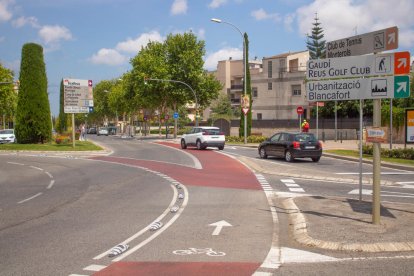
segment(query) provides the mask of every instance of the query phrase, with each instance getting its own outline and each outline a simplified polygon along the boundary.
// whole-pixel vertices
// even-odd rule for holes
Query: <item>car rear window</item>
[[[218,129],[203,129],[203,132],[209,135],[220,135],[221,133],[222,132]]]
[[[296,134],[294,140],[295,141],[303,142],[312,141],[312,142],[316,141],[316,137],[312,134],[308,133],[310,134],[305,134],[301,133],[303,134]]]
[[[0,130],[0,134],[13,134],[13,130]]]

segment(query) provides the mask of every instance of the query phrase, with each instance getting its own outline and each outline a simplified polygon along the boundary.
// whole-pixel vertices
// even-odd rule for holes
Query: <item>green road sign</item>
[[[395,76],[394,85],[394,98],[408,98],[410,95],[410,82],[409,77],[408,75],[404,75],[402,76]]]

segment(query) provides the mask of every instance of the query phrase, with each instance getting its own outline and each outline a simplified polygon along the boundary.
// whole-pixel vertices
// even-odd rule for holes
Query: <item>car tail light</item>
[[[297,149],[300,148],[300,143],[296,141],[294,141],[293,144],[293,148]]]
[[[318,142],[318,145],[321,150],[322,148],[322,144],[319,140]]]
[[[224,135],[224,132],[219,132],[219,135]]]
[[[205,131],[201,133],[203,134],[201,135],[209,135],[209,133]]]

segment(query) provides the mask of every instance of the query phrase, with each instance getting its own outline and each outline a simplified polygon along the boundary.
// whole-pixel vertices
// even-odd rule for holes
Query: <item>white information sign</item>
[[[93,108],[93,95],[92,80],[67,79],[63,79],[64,91],[64,113],[89,113]]]
[[[403,98],[409,96],[409,76],[385,76],[383,77],[342,79],[332,80],[326,80],[307,82],[306,84],[307,100],[311,102],[316,101],[324,101],[368,99],[393,98]]]
[[[354,36],[329,42],[326,43],[326,58],[333,58],[351,56],[361,55],[390,50],[397,49],[398,47],[398,28],[395,26],[385,29],[376,31],[369,33]]]
[[[374,55],[354,56],[343,58],[333,58],[309,60],[307,63],[307,79],[311,80],[335,78],[364,77],[368,77],[382,75],[405,74],[409,74],[410,64],[410,56],[409,52],[399,52],[397,53],[393,53]]]

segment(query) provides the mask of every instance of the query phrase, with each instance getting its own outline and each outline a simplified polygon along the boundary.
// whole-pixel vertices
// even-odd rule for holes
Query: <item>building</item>
[[[300,51],[302,52],[286,53],[270,57],[264,57],[262,61],[263,67],[262,72],[255,74],[251,74],[252,97],[253,103],[252,107],[253,111],[252,116],[253,120],[276,120],[297,119],[298,117],[296,110],[298,106],[302,106],[304,110],[304,118],[310,118],[309,104],[306,100],[305,82],[306,72],[306,63],[309,59],[309,51]]]
[[[214,73],[216,78],[223,86],[221,93],[228,95],[231,101],[233,107],[238,108],[240,107],[241,98],[243,94],[243,83],[244,75],[243,60],[234,60],[230,57],[228,60],[218,61],[217,69]],[[260,73],[262,69],[262,62],[256,58],[255,60],[249,61],[250,73],[251,75]]]

